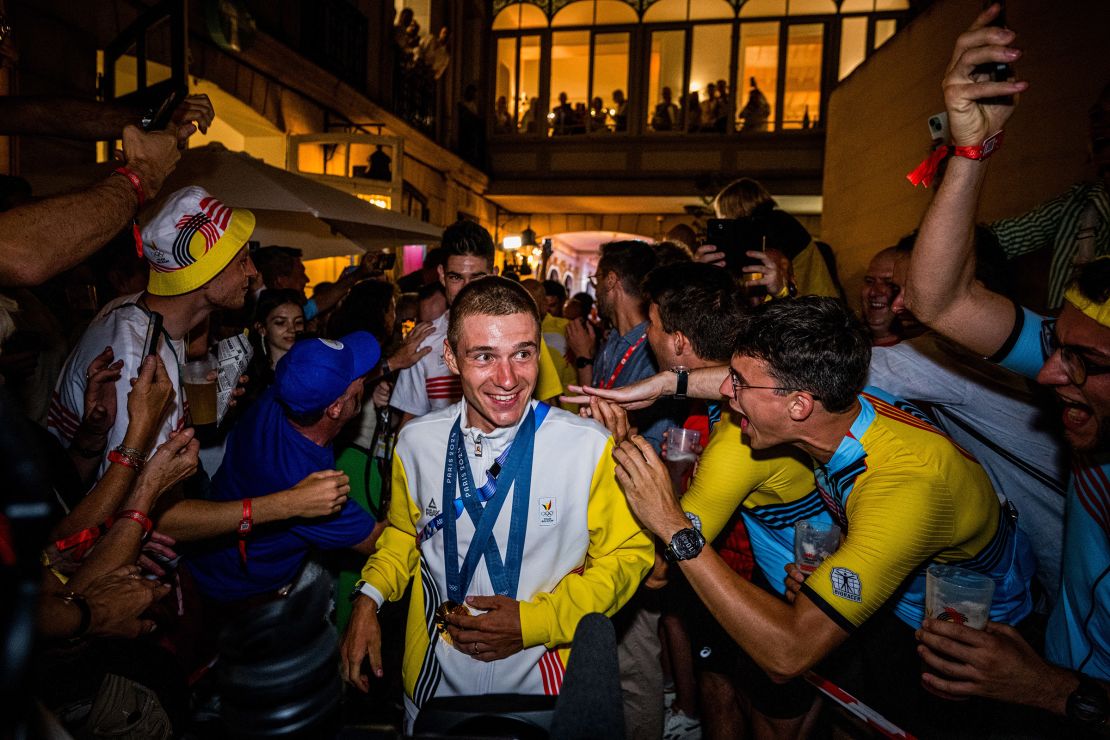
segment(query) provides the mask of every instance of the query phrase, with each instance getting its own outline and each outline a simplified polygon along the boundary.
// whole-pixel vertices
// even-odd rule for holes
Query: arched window
[[[568,5],[558,12],[552,20],[552,27],[601,25],[614,24],[636,24],[638,20],[635,10],[629,5],[621,0],[579,0]]]
[[[542,28],[547,26],[547,19],[543,11],[533,4],[521,2],[508,6],[497,15],[492,26],[493,30],[513,30],[529,28]]]
[[[788,5],[788,15],[828,15],[835,14],[837,10],[835,3],[831,0],[789,0]]]
[[[753,17],[785,16],[787,13],[786,0],[747,0],[741,8],[740,13],[740,18]]]
[[[645,23],[716,19],[732,19],[735,15],[733,8],[726,0],[659,0],[648,7],[643,19]]]

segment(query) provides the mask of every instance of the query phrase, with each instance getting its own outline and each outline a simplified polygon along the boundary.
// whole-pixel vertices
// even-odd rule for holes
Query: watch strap
[[[685,400],[687,397],[689,375],[689,371],[684,369],[677,369],[673,371],[676,376],[676,389],[673,398],[677,400]]]

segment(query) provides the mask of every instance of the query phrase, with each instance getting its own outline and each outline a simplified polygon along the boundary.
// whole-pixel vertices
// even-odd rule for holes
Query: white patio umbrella
[[[253,239],[264,245],[274,244],[302,249],[307,259],[354,254],[414,243],[421,244],[439,241],[443,229],[390,210],[379,207],[332,187],[270,165],[243,152],[231,152],[219,143],[184,151],[177,167],[160,192],[160,198],[188,185],[199,185],[229,206],[247,208],[254,212],[257,222]],[[36,195],[47,195],[88,185],[107,175],[116,165],[104,163],[71,171],[27,176]],[[152,213],[157,201],[144,209],[144,215]]]

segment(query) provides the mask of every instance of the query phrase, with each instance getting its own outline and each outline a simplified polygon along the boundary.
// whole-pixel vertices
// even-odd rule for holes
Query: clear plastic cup
[[[217,384],[215,378],[209,379],[217,367],[216,359],[210,355],[205,358],[189,361],[182,368],[181,382],[188,402],[192,425],[202,425],[215,423],[217,416]]]
[[[697,455],[694,449],[700,440],[700,433],[695,430],[677,427],[672,427],[667,430],[665,463],[672,478],[676,485],[681,481],[697,460]]]
[[[933,564],[928,567],[926,577],[926,596],[925,611],[926,617],[963,625],[975,629],[983,629],[988,621],[995,587],[994,581],[987,576],[956,566]]]
[[[795,524],[794,542],[795,562],[796,566],[807,576],[815,570],[830,555],[840,546],[841,528],[835,523],[816,520],[803,520]]]

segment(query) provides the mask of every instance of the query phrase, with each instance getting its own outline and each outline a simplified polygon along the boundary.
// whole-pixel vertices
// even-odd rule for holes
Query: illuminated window
[[[731,92],[728,88],[729,68],[729,56],[726,50],[730,47],[732,24],[702,24],[694,26],[693,31],[690,77],[688,95],[684,107],[687,112],[687,129],[691,131],[722,133],[731,129],[728,122]],[[695,125],[694,119],[695,102],[698,110],[698,119]]]
[[[584,133],[586,129],[586,105],[589,92],[589,53],[590,33],[586,31],[556,32],[552,34],[550,95],[548,118],[550,135],[563,135]]]
[[[685,100],[683,93],[683,78],[685,58],[685,30],[669,30],[652,32],[649,65],[649,128],[654,131],[680,131],[686,128],[682,105]]]
[[[742,23],[739,44],[737,82],[744,92],[742,102],[738,99],[737,109],[738,127],[745,132],[763,132],[775,130],[775,112],[777,108],[778,65],[780,24],[776,22]]]
[[[873,49],[877,49],[896,33],[896,21],[893,19],[880,19],[875,21],[875,25]]]
[[[369,179],[384,182],[390,182],[393,178],[393,165],[396,155],[393,147],[384,145],[351,143],[349,147],[348,162],[349,169],[348,176]]]
[[[539,97],[540,81],[540,59],[541,49],[539,36],[526,36],[521,39],[520,56],[520,82],[518,111],[519,123],[519,130],[523,133],[535,134],[543,129],[536,124],[536,118],[540,113],[540,101]]]
[[[820,15],[835,14],[837,10],[835,3],[831,0],[788,0],[788,15]]]
[[[628,4],[620,0],[579,0],[568,5],[558,12],[552,20],[552,27],[607,25],[607,24],[636,24],[638,20],[635,10]]]
[[[731,19],[735,17],[735,12],[727,0],[659,0],[648,7],[644,15],[643,22],[649,23],[675,21]]]
[[[844,17],[841,22],[840,53],[838,79],[843,79],[849,74],[864,60],[867,49],[867,34],[868,18],[864,16]]]
[[[749,0],[741,7],[740,14],[740,18],[749,17],[784,16],[787,14],[786,0]]]
[[[629,34],[625,33],[597,34],[594,39],[594,56],[591,100],[588,106],[589,130],[594,131],[614,130],[620,132],[627,131],[628,113],[627,89],[628,81]]]
[[[513,30],[525,28],[543,28],[547,26],[547,19],[543,11],[538,7],[529,3],[518,3],[507,7],[498,14],[492,26],[493,30]]]
[[[820,109],[822,60],[824,24],[789,25],[788,31],[782,123],[783,129],[800,129],[814,125]]]
[[[494,122],[493,127],[495,134],[514,133],[517,129],[518,114],[517,110],[518,100],[517,37],[497,39],[495,76],[496,74],[495,91]]]
[[[905,10],[910,7],[909,0],[876,0],[875,11],[894,11]]]

